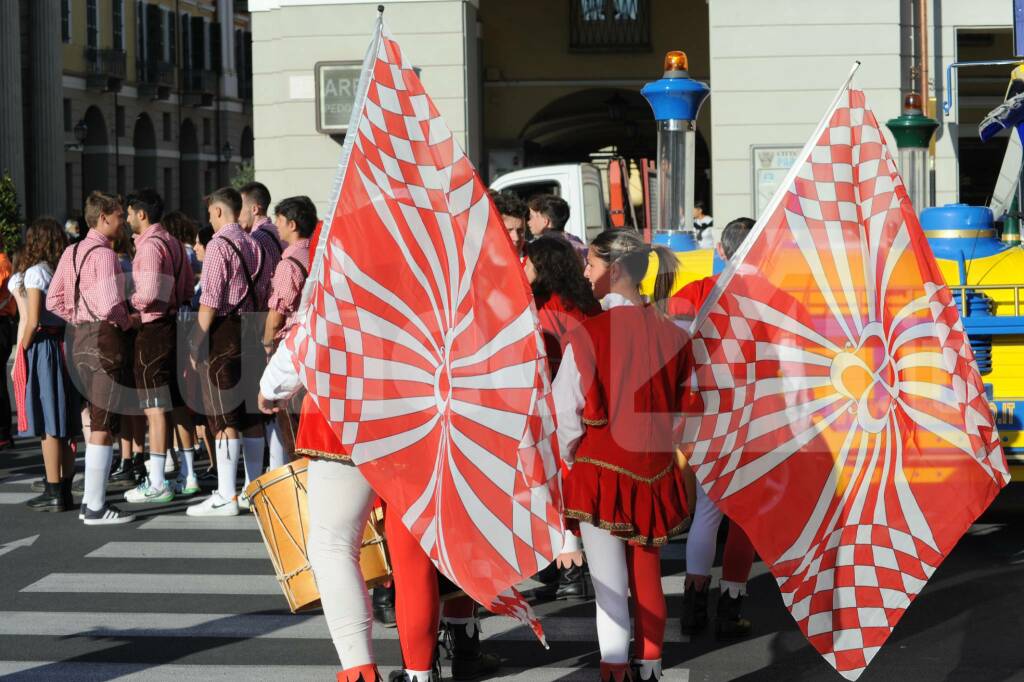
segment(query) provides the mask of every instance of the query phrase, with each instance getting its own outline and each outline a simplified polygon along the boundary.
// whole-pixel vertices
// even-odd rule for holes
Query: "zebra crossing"
[[[10,599],[0,596],[0,678],[18,680],[176,680],[331,680],[339,665],[322,614],[294,615],[288,612],[253,516],[200,519],[186,518],[181,502],[162,509],[144,508],[150,515],[139,522],[84,534],[69,514],[38,515],[8,501],[30,493],[33,474],[0,477],[0,500],[27,532],[39,518],[66,527],[74,554],[46,564],[46,570],[15,586]],[[507,665],[492,679],[547,680],[595,680],[599,654],[593,601],[536,604],[551,649],[543,650],[530,631],[507,617],[485,617],[481,627],[486,650],[502,657]],[[385,675],[401,665],[396,629],[374,627],[375,654]],[[665,679],[674,682],[690,679],[686,666],[666,656]],[[663,580],[669,599],[677,599],[683,583],[677,574]],[[686,642],[672,621],[666,632],[666,649]],[[677,573],[681,547],[672,544],[665,553]],[[539,584],[529,581],[520,587],[526,592]]]

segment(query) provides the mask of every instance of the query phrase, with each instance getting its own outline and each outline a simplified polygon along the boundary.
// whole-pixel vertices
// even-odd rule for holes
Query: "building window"
[[[86,5],[87,47],[96,48],[99,46],[99,25],[98,0],[87,0]]]
[[[73,130],[72,123],[72,109],[71,100],[65,98],[63,101],[63,124],[65,132],[70,132]]]
[[[71,14],[71,0],[61,0],[61,10],[62,14],[61,25],[62,41],[65,43],[70,43],[71,41],[72,23]]]
[[[163,170],[163,198],[166,204],[172,204],[171,200],[173,187],[172,188],[173,180],[172,169],[166,166]]]
[[[609,52],[646,51],[650,49],[650,0],[574,0],[570,5],[570,50],[581,52]]]
[[[211,124],[210,119],[203,119],[203,145],[209,145],[211,142]]]
[[[136,1],[136,61],[145,64],[146,60],[146,25],[145,27],[146,17],[145,6],[142,0]]]
[[[123,105],[118,105],[115,110],[115,134],[119,137],[123,137],[125,134],[125,109]]]
[[[189,69],[192,65],[192,52],[190,47],[191,43],[190,18],[189,14],[183,13],[181,17],[182,68]]]
[[[170,113],[162,113],[162,118],[163,140],[166,141],[172,141],[171,117]]]
[[[113,48],[117,50],[124,50],[125,46],[124,41],[124,0],[112,0],[112,19],[113,41]]]
[[[177,47],[177,23],[174,19],[173,12],[168,12],[166,19],[168,30],[168,62],[177,66],[178,45]]]

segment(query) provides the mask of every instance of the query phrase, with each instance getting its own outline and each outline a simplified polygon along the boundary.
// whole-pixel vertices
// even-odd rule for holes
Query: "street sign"
[[[336,62],[319,62],[315,64],[317,131],[324,134],[341,135],[346,133],[354,102],[362,65],[359,61],[338,61]]]
[[[758,218],[770,202],[776,191],[783,181],[802,148],[800,145],[751,145],[752,186],[753,186],[752,198],[754,218]]]

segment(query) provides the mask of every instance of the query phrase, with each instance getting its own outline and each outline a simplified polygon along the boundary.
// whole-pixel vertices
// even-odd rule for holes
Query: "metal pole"
[[[927,115],[929,98],[928,95],[929,90],[928,85],[928,44],[927,33],[928,29],[927,20],[927,6],[928,0],[918,0],[919,30],[919,52],[920,64],[919,68],[920,80],[919,87],[921,95],[921,102],[925,115]]]

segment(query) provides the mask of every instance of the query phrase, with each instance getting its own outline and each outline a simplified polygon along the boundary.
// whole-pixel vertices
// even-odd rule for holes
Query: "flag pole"
[[[692,336],[707,317],[708,313],[717,302],[725,286],[739,265],[745,258],[756,238],[762,232],[769,217],[773,215],[787,192],[787,188],[791,186],[804,163],[810,155],[850,86],[855,75],[861,65],[861,61],[855,60],[850,71],[812,134],[807,141],[782,182],[777,189],[767,207],[758,217],[750,232],[743,241],[718,278],[712,291],[689,326],[689,332]]]
[[[312,293],[319,280],[328,240],[328,235],[340,197],[341,191],[348,168],[351,151],[357,136],[362,117],[363,105],[369,85],[372,65],[377,56],[384,30],[383,25],[384,5],[378,5],[373,37],[366,51],[362,65],[359,82],[355,94],[352,112],[344,137],[341,155],[327,211],[323,219],[315,252],[311,256],[311,266],[305,283],[297,312],[300,320],[304,320]]]

